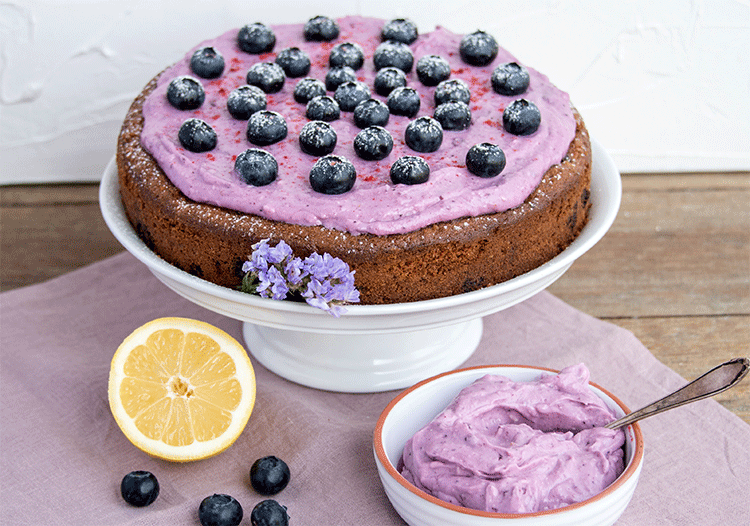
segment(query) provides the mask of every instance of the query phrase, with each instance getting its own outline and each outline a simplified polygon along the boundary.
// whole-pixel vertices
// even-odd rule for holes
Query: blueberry
[[[202,526],[236,526],[240,524],[243,516],[243,511],[241,506],[237,500],[230,496],[225,494],[214,494],[203,499],[200,504],[199,509],[199,519]]]
[[[301,148],[304,153],[315,156],[323,156],[332,153],[337,143],[337,134],[331,125],[326,122],[320,121],[311,121],[304,125],[299,135],[299,143]]]
[[[471,147],[467,153],[466,158],[466,165],[468,170],[473,174],[483,178],[489,178],[497,175],[505,168],[506,160],[503,150],[496,145],[489,143],[481,143]]]
[[[423,158],[416,156],[404,156],[396,160],[397,161],[391,166],[390,173],[391,180],[395,184],[402,184],[411,185],[424,183],[428,180],[430,171],[429,166]]]
[[[447,102],[456,101],[468,104],[470,100],[470,91],[466,82],[460,79],[449,79],[439,83],[434,92],[434,100],[436,107]]]
[[[443,131],[438,121],[430,117],[422,116],[409,123],[405,131],[405,141],[408,147],[418,152],[425,153],[435,152],[440,147],[443,137]]]
[[[369,126],[384,126],[388,123],[390,114],[388,107],[384,102],[376,99],[370,99],[359,103],[355,108],[353,113],[355,125],[360,128],[365,128]]]
[[[295,86],[293,95],[296,102],[301,103],[306,103],[316,96],[324,96],[326,92],[325,84],[321,81],[317,79],[307,77],[298,81]]]
[[[357,81],[356,73],[351,67],[347,66],[332,68],[327,72],[325,79],[325,86],[328,91],[334,91],[342,84],[346,82],[352,82]]]
[[[434,117],[441,125],[444,130],[452,130],[454,131],[467,129],[471,123],[471,111],[468,105],[462,102],[453,101],[439,105],[435,110]]]
[[[248,121],[247,134],[247,139],[253,144],[260,146],[266,146],[277,142],[285,138],[287,134],[287,126],[283,116],[276,112],[267,110],[261,110],[251,115]]]
[[[468,64],[474,66],[485,66],[491,63],[497,55],[499,47],[494,37],[482,31],[477,31],[467,35],[462,38],[459,47],[459,52],[463,61]]]
[[[255,112],[266,109],[267,103],[267,98],[265,93],[259,88],[255,86],[245,85],[232,90],[227,99],[227,108],[232,117],[239,120],[247,120]]]
[[[352,112],[360,102],[370,99],[371,95],[370,89],[365,83],[357,81],[350,81],[342,84],[335,90],[334,98],[339,105],[341,111]]]
[[[494,70],[491,77],[491,83],[494,91],[502,95],[511,96],[519,95],[523,93],[528,89],[530,81],[528,70],[524,67],[514,62],[502,64],[497,66]]]
[[[414,88],[408,87],[400,87],[393,90],[387,98],[387,104],[391,114],[410,117],[414,117],[419,111],[421,104],[420,96]]]
[[[273,499],[267,499],[257,504],[253,509],[251,513],[251,526],[288,526],[289,522],[289,516],[285,507],[281,505]]]
[[[272,495],[281,491],[286,487],[290,480],[290,471],[288,465],[282,460],[274,456],[267,456],[256,460],[253,464],[250,471],[250,479],[252,487],[259,493],[263,495]]]
[[[336,21],[326,16],[317,16],[310,19],[304,26],[304,36],[307,41],[331,41],[335,39],[339,36],[339,27]]]
[[[178,135],[179,140],[183,147],[192,152],[199,153],[209,151],[215,148],[217,143],[217,135],[211,126],[201,119],[192,118],[184,121],[179,130]]]
[[[514,101],[506,107],[503,113],[503,125],[506,131],[512,134],[523,136],[533,134],[538,128],[541,122],[541,114],[537,106],[532,102],[523,99],[519,99]]]
[[[402,70],[406,73],[410,72],[413,66],[414,60],[413,54],[408,45],[401,42],[391,41],[386,41],[378,45],[373,56],[373,60],[376,70],[386,67],[395,67]]]
[[[363,66],[365,58],[363,50],[358,44],[350,42],[345,42],[334,45],[329,55],[329,63],[330,67],[338,67],[349,66],[354,70],[358,70]]]
[[[259,22],[246,25],[239,30],[238,35],[238,45],[241,50],[253,54],[259,54],[271,51],[275,45],[276,39],[274,32],[271,28]]]
[[[318,159],[311,170],[309,176],[310,184],[314,191],[329,195],[336,195],[345,193],[352,189],[356,180],[356,171],[354,165],[348,160],[343,157],[335,155],[328,155]]]
[[[394,19],[386,23],[381,30],[381,38],[385,41],[391,40],[409,44],[413,43],[418,37],[418,30],[416,25],[411,20],[400,18],[398,19]]]
[[[194,52],[191,57],[190,64],[191,70],[197,75],[203,78],[211,79],[219,77],[223,72],[225,65],[224,57],[214,47],[202,47]]]
[[[316,120],[328,122],[334,121],[340,118],[340,110],[339,105],[331,96],[316,96],[307,103],[306,110],[306,117],[311,120]]]
[[[435,86],[450,77],[451,71],[449,63],[442,57],[435,55],[427,55],[422,57],[417,61],[416,72],[420,82],[426,86]]]
[[[257,86],[262,89],[265,93],[275,93],[280,91],[283,87],[286,77],[285,73],[281,66],[275,63],[270,63],[257,63],[250,67],[247,73],[246,78],[247,84]]]
[[[241,180],[247,184],[255,186],[264,186],[269,184],[277,178],[278,172],[278,165],[276,159],[268,152],[258,149],[248,149],[237,156],[234,167]]]
[[[121,494],[123,499],[129,504],[139,507],[149,506],[158,497],[160,488],[158,481],[154,475],[147,471],[138,470],[129,473],[121,480]]]
[[[310,58],[305,52],[296,47],[292,47],[281,50],[277,55],[275,61],[284,71],[287,77],[294,78],[303,77],[309,73],[311,66]]]
[[[364,129],[357,134],[354,140],[353,146],[355,151],[359,157],[365,160],[372,161],[382,160],[391,153],[393,146],[393,140],[390,133],[384,128],[380,126],[371,126]]]
[[[374,80],[374,86],[376,93],[383,96],[387,96],[396,88],[406,86],[407,82],[406,74],[400,69],[393,67],[386,67],[378,70]]]
[[[167,88],[167,98],[170,104],[174,107],[181,110],[191,110],[196,109],[202,105],[205,99],[205,92],[201,83],[195,78],[186,75],[177,77],[170,82]]]

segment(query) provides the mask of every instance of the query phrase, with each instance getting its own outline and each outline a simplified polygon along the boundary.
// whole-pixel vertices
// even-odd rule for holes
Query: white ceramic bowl
[[[385,409],[377,422],[374,433],[374,452],[379,475],[387,495],[397,513],[411,526],[610,526],[620,517],[632,497],[641,471],[644,447],[642,433],[637,423],[626,428],[625,470],[616,481],[601,493],[585,501],[559,509],[527,514],[506,514],[482,512],[465,508],[442,501],[413,486],[395,469],[405,444],[414,434],[428,423],[449,404],[462,389],[485,374],[493,374],[505,376],[515,381],[531,381],[543,374],[557,371],[531,366],[499,365],[467,368],[441,374],[421,382],[399,394]],[[590,387],[619,417],[630,411],[615,396],[591,382]]]

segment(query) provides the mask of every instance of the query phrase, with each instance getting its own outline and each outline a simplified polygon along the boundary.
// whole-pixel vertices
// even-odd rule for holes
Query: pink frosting
[[[502,513],[527,513],[558,508],[585,500],[599,493],[612,483],[624,469],[624,431],[601,427],[615,419],[615,414],[588,387],[589,372],[582,363],[562,370],[558,375],[544,375],[535,382],[514,382],[502,376],[486,375],[461,391],[455,400],[430,423],[407,442],[399,468],[404,477],[416,486],[442,500],[467,508]]]
[[[190,199],[293,224],[318,225],[357,234],[365,232],[380,235],[410,232],[436,222],[508,210],[521,204],[537,186],[546,170],[563,159],[575,133],[575,123],[568,95],[552,85],[545,76],[529,68],[530,86],[525,94],[510,98],[493,92],[490,77],[497,64],[518,60],[501,48],[493,63],[485,67],[473,67],[463,63],[458,52],[461,36],[440,28],[423,35],[411,46],[416,61],[424,55],[438,54],[450,62],[452,78],[464,79],[471,89],[472,124],[466,131],[445,131],[442,146],[436,153],[422,154],[413,151],[404,144],[404,132],[410,118],[391,115],[387,128],[395,139],[391,155],[380,161],[359,160],[352,146],[359,129],[353,123],[353,113],[342,112],[341,119],[331,123],[339,137],[334,153],[346,157],[356,166],[357,178],[353,190],[335,197],[314,192],[309,183],[309,171],[317,159],[300,151],[298,134],[306,122],[305,105],[295,102],[292,95],[297,79],[288,78],[281,92],[268,95],[268,109],[282,113],[288,125],[287,139],[264,148],[279,161],[279,177],[269,186],[255,187],[243,183],[234,171],[234,160],[244,149],[257,147],[246,141],[246,121],[232,119],[226,108],[227,95],[235,88],[246,83],[245,76],[252,63],[274,61],[276,52],[288,47],[299,47],[311,57],[312,67],[309,76],[323,80],[328,69],[328,55],[335,42],[351,41],[359,43],[366,54],[365,64],[356,74],[372,88],[375,72],[372,59],[384,20],[349,16],[339,20],[340,37],[332,43],[305,42],[302,24],[272,26],[277,39],[273,52],[255,56],[238,50],[236,29],[200,44],[161,76],[156,89],[145,102],[142,144],[155,158],[171,181]],[[533,101],[541,110],[542,122],[536,133],[522,138],[505,132],[502,125],[502,110],[517,97]],[[500,175],[487,180],[470,174],[464,165],[468,148],[484,141],[501,146],[508,162]],[[179,75],[191,75],[200,80],[207,94],[204,104],[197,110],[183,111],[173,108],[165,98],[168,83]],[[177,137],[180,125],[189,117],[202,118],[218,132],[218,146],[208,153],[193,153],[182,148]],[[388,174],[392,163],[403,155],[421,155],[431,167],[429,182],[417,185],[393,185]],[[194,49],[211,45],[223,55],[226,63],[223,76],[214,80],[201,79],[190,71],[189,61]],[[409,86],[416,89],[422,99],[418,116],[434,115],[433,87],[422,86],[414,70],[407,76]],[[373,98],[384,99],[373,91]]]

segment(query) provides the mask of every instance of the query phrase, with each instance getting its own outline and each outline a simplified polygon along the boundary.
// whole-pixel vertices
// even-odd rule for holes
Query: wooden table
[[[549,290],[567,303],[584,312],[630,330],[661,361],[687,379],[693,379],[715,365],[737,356],[750,356],[750,173],[665,174],[623,175],[623,200],[617,219],[605,238],[575,263]],[[115,254],[123,250],[107,228],[99,212],[97,184],[52,185],[0,187],[0,290],[4,291],[46,280]],[[750,424],[750,379],[715,399]]]

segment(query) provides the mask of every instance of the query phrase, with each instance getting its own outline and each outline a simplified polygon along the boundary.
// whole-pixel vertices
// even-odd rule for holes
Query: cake
[[[165,261],[193,275],[224,287],[239,288],[252,246],[262,240],[285,241],[298,256],[327,253],[346,262],[354,272],[362,304],[387,304],[427,300],[469,292],[514,278],[549,261],[568,246],[588,221],[592,149],[584,122],[567,97],[542,74],[520,63],[483,31],[461,36],[440,27],[421,35],[409,21],[350,17],[335,20],[318,16],[307,23],[279,25],[249,24],[197,45],[183,59],[153,78],[131,104],[118,138],[117,165],[121,197],[128,219],[143,242]],[[247,149],[256,157],[249,177],[237,161]],[[227,105],[231,93],[246,84],[244,104]],[[190,83],[199,84],[197,102]]]

